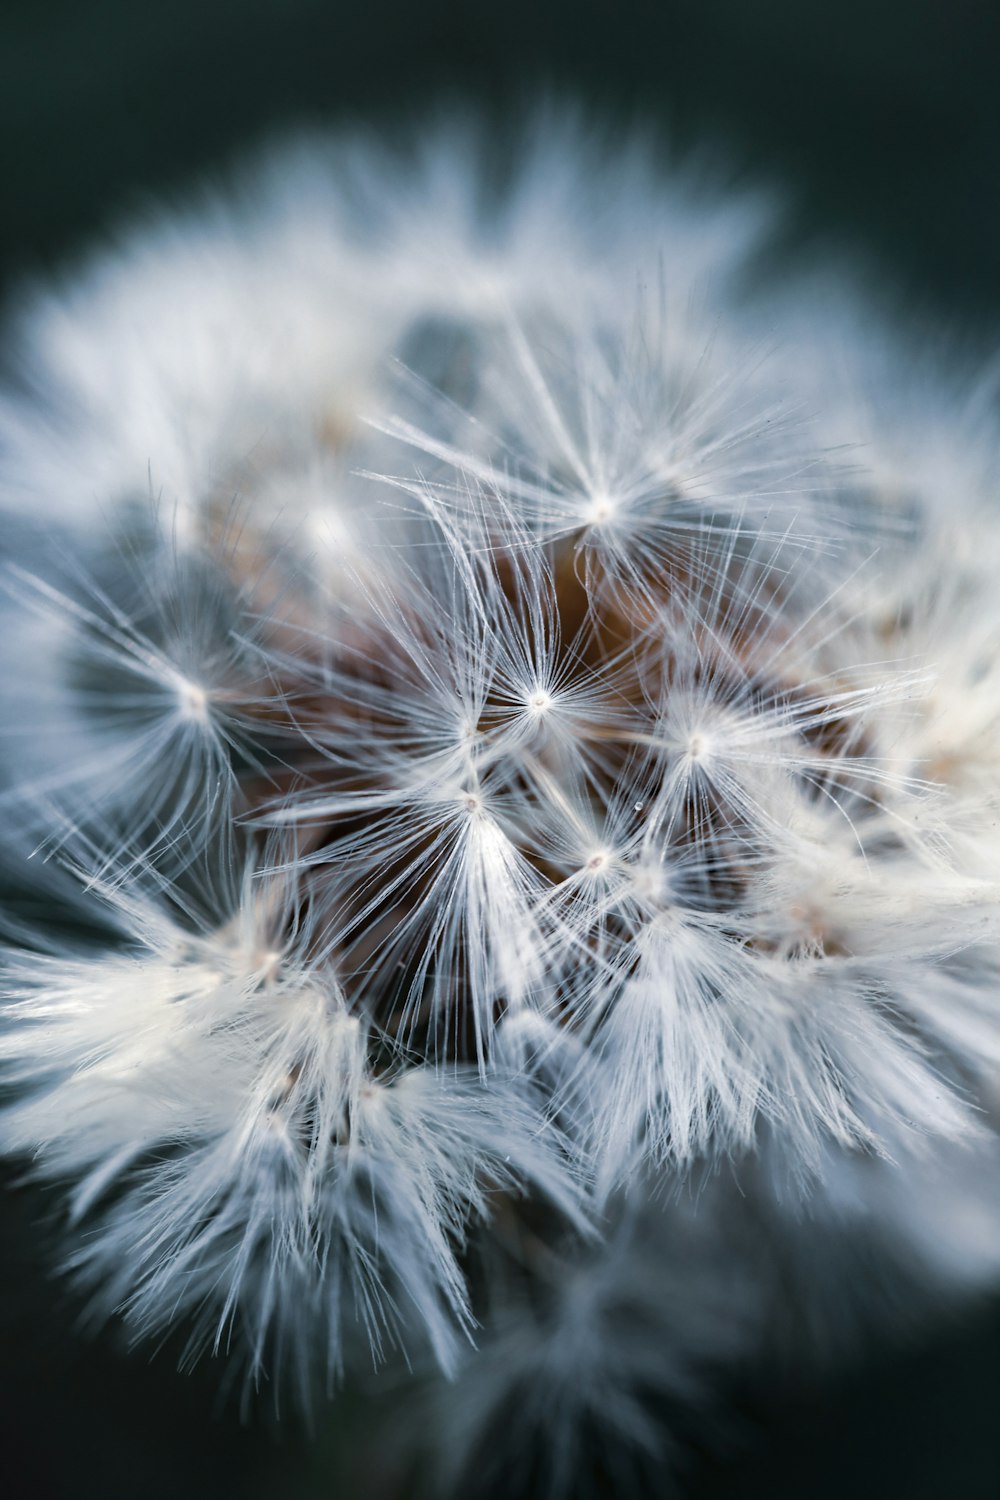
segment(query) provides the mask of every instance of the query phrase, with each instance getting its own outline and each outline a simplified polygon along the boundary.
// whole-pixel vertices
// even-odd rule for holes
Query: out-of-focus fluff
[[[851,1246],[863,1244],[910,1287],[982,1285],[998,1271],[995,1118],[1000,1043],[1000,523],[990,409],[885,356],[862,317],[818,294],[749,295],[744,271],[773,223],[770,203],[660,169],[652,144],[599,144],[575,121],[535,118],[517,150],[456,122],[403,152],[357,139],[310,140],[260,161],[229,194],[132,232],[56,289],[32,293],[10,334],[19,377],[0,403],[0,498],[7,520],[2,639],[4,864],[14,886],[4,976],[2,1147],[69,1186],[70,1265],[142,1335],[187,1327],[191,1350],[241,1350],[253,1374],[289,1372],[304,1402],[374,1356],[462,1374],[444,1465],[462,1493],[495,1423],[523,1422],[551,1491],[576,1491],[602,1433],[611,1466],[661,1449],[668,1411],[703,1387],[709,1370],[774,1329],[791,1261],[816,1313]]]

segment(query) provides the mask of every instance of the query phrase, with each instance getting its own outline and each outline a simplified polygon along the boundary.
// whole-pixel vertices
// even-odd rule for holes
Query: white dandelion
[[[32,872],[5,925],[0,1145],[67,1189],[69,1266],[90,1288],[93,1310],[157,1340],[182,1329],[185,1355],[233,1353],[257,1382],[284,1370],[304,1405],[374,1361],[438,1369],[466,1434],[444,1469],[459,1491],[500,1423],[517,1423],[552,1494],[573,1492],[595,1446],[610,1473],[671,1452],[668,1414],[781,1323],[781,1267],[797,1290],[793,1322],[803,1340],[828,1317],[832,1283],[867,1255],[908,1286],[966,1291],[993,1279],[1000,989],[997,541],[983,403],[900,395],[855,330],[844,337],[864,378],[839,380],[821,318],[803,316],[801,290],[762,303],[788,338],[770,357],[740,274],[771,222],[760,198],[726,199],[656,167],[651,145],[589,142],[579,120],[538,117],[536,143],[507,154],[480,131],[440,125],[411,148],[311,139],[258,162],[235,192],[136,230],[57,292],[36,292],[17,329],[22,387],[0,399],[0,480],[7,532],[1,609],[3,868]]]

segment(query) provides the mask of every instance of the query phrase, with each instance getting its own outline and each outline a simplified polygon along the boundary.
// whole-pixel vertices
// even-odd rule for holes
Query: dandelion
[[[283,1374],[305,1406],[372,1361],[454,1376],[467,1439],[445,1466],[458,1489],[510,1412],[537,1446],[551,1493],[571,1493],[593,1437],[619,1472],[672,1446],[651,1405],[689,1404],[717,1366],[767,1339],[782,1256],[822,1305],[816,1238],[908,1268],[914,1284],[977,1285],[996,1275],[992,1211],[977,1185],[997,1171],[995,1070],[1000,1059],[996,611],[989,582],[1000,531],[979,494],[960,492],[945,517],[934,487],[892,494],[840,436],[849,406],[789,300],[790,370],[810,370],[813,412],[791,393],[739,296],[740,266],[762,232],[762,203],[709,201],[626,146],[620,162],[539,119],[540,145],[503,174],[442,128],[410,162],[363,142],[306,143],[263,165],[242,197],[137,232],[68,291],[39,297],[19,334],[32,394],[3,398],[3,503],[17,522],[4,570],[3,620],[28,622],[30,661],[5,628],[3,772],[11,867],[26,853],[42,896],[74,887],[72,924],[11,917],[4,964],[2,1148],[68,1188],[68,1261],[101,1317],[123,1316],[138,1338],[185,1330],[187,1352],[238,1356],[252,1383]],[[951,1205],[937,1249],[913,1197]],[[866,429],[893,434],[875,391]]]

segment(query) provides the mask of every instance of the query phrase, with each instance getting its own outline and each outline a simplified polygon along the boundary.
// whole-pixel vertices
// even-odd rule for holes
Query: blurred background
[[[787,253],[864,259],[889,288],[898,314],[988,358],[1000,349],[1000,10],[983,0],[726,0],[465,0],[157,0],[3,0],[0,15],[0,292],[14,300],[22,278],[58,270],[132,207],[175,191],[278,129],[338,122],[404,125],[447,98],[472,99],[511,117],[543,88],[583,100],[608,115],[657,120],[676,148],[715,142],[748,179],[776,183],[790,198]],[[349,1435],[368,1420],[364,1404],[350,1396],[321,1421],[315,1437],[257,1414],[243,1424],[235,1398],[220,1399],[218,1366],[175,1374],[176,1350],[123,1357],[111,1334],[90,1342],[77,1329],[78,1308],[49,1273],[49,1196],[17,1188],[7,1172],[0,1243],[0,1466],[9,1496],[202,1499],[224,1495],[381,1500],[393,1487],[392,1469],[357,1468]],[[695,1500],[741,1495],[991,1500],[1000,1494],[1000,1306],[977,1306],[893,1348],[873,1344],[850,1370],[822,1381],[788,1369],[744,1369],[724,1394],[732,1415],[716,1443],[692,1437],[681,1492]]]

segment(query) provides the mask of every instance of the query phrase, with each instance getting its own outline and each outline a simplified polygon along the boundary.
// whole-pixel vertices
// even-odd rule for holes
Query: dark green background
[[[1000,308],[1000,235],[997,7],[985,0],[624,0],[602,4],[565,0],[453,4],[438,0],[211,0],[6,0],[0,11],[0,180],[4,196],[0,261],[6,268],[36,265],[79,241],[133,194],[177,184],[279,121],[406,118],[446,92],[472,94],[510,110],[537,84],[563,86],[614,109],[653,112],[682,140],[717,131],[748,165],[794,187],[806,233],[845,235],[886,259],[916,293],[973,321]]]
[[[105,0],[4,0],[0,22],[0,278],[15,298],[20,276],[62,264],[124,209],[150,194],[173,190],[279,124],[344,120],[405,122],[444,96],[474,97],[513,115],[540,85],[567,90],[614,114],[654,115],[678,144],[720,139],[749,176],[776,181],[792,194],[792,254],[864,252],[893,287],[894,313],[914,325],[938,324],[988,357],[1000,330],[1000,111],[997,104],[1000,33],[996,6],[983,0],[634,0],[598,5],[555,0],[446,4],[439,0]],[[293,1427],[241,1426],[232,1403],[218,1411],[216,1369],[176,1377],[169,1354],[123,1360],[105,1339],[84,1343],[71,1328],[76,1307],[47,1275],[44,1236],[34,1225],[51,1207],[44,1195],[15,1191],[4,1194],[0,1304],[3,1338],[0,1480],[11,1497],[194,1500],[233,1495],[364,1500],[378,1489],[378,1473],[350,1471],[341,1435],[363,1416],[344,1402],[313,1446]],[[850,1376],[824,1386],[760,1370],[739,1381],[724,1454],[692,1453],[687,1491],[694,1500],[741,1495],[993,1500],[1000,1491],[1000,1315],[979,1307],[903,1352],[874,1349]]]

